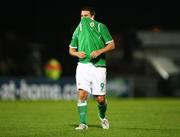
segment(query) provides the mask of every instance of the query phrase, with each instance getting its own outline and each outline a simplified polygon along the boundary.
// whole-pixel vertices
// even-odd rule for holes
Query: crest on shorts
[[[90,26],[93,27],[94,27],[94,22],[90,22]]]

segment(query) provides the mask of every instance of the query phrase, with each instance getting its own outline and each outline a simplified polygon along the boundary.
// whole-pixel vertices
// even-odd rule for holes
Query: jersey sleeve
[[[100,31],[99,29],[101,35],[105,43],[106,44],[110,43],[113,39],[107,27],[105,27],[107,26],[101,23],[100,25],[100,29],[99,27]]]
[[[69,47],[72,48],[77,48],[78,46],[78,39],[79,29],[79,25],[78,25],[73,34],[72,37]]]

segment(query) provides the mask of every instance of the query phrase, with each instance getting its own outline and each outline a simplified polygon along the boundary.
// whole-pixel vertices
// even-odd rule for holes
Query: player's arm
[[[103,48],[92,52],[91,55],[92,58],[95,58],[104,53],[106,53],[114,49],[115,49],[115,44],[113,39],[112,41],[111,41]]]
[[[101,53],[100,54],[106,53],[114,49],[115,49],[115,44],[113,39],[112,41],[111,41],[103,48],[97,51]]]
[[[99,27],[99,31],[103,39],[106,43],[104,44],[107,45],[103,48],[92,52],[91,55],[92,58],[95,58],[100,55],[104,53],[108,52],[114,49],[115,49],[115,44],[113,39],[111,35],[110,34],[110,33],[108,29],[104,24],[100,24]]]
[[[87,55],[85,53],[80,51],[79,52],[77,51],[78,45],[77,47],[78,43],[78,35],[80,27],[80,23],[77,28],[75,30],[73,34],[72,39],[69,46],[69,54],[72,56],[80,58],[83,58]]]
[[[86,55],[84,52],[80,51],[79,52],[75,49],[77,48],[71,48],[70,46],[69,50],[69,54],[72,56],[80,58],[84,58]]]

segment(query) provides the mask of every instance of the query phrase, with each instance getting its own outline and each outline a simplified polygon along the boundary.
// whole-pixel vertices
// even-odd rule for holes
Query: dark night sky
[[[131,3],[131,5],[127,3],[113,0],[109,1],[91,0],[87,1],[83,0],[75,1],[67,0],[63,2],[62,0],[57,1],[52,1],[42,0],[36,1],[30,0],[32,1],[21,1],[17,2],[17,1],[6,2],[5,4],[1,4],[1,29],[4,31],[14,31],[27,35],[34,37],[43,37],[41,32],[49,32],[55,34],[61,33],[67,35],[72,28],[77,24],[79,20],[80,8],[84,5],[89,5],[94,7],[97,14],[96,19],[100,21],[105,23],[109,27],[112,32],[120,31],[127,28],[132,27],[139,29],[150,29],[155,26],[158,26],[163,29],[180,29],[178,18],[180,11],[180,9],[174,7],[170,5],[169,6],[164,4],[159,6],[154,4],[144,4],[140,5],[137,3]]]
[[[0,35],[3,40],[7,32],[11,32],[16,35],[16,43],[11,45],[11,49],[14,50],[21,48],[20,53],[21,54],[27,43],[38,43],[43,44],[46,50],[44,53],[46,59],[51,56],[56,57],[61,60],[62,64],[66,67],[69,65],[65,62],[71,62],[72,60],[67,53],[68,44],[69,44],[73,29],[78,24],[80,15],[80,10],[82,6],[87,5],[93,6],[96,11],[96,20],[97,20],[106,24],[112,33],[118,33],[122,31],[125,31],[132,27],[138,30],[143,29],[148,30],[155,26],[159,27],[163,30],[180,30],[180,21],[178,20],[180,9],[177,7],[164,3],[159,6],[152,2],[152,0],[150,4],[147,2],[141,5],[137,3],[133,3],[129,4],[128,2],[117,1],[113,0],[109,1],[91,0],[87,1],[83,0],[67,0],[63,2],[62,0],[57,1],[51,1],[43,0],[35,1],[33,0],[29,1],[23,0],[25,1],[6,1],[0,4],[0,11],[1,15],[0,24]],[[2,47],[6,45],[1,44]],[[22,58],[23,54],[19,57]],[[2,58],[2,54],[0,57]]]
[[[18,1],[20,2],[14,1],[6,2],[5,4],[1,4],[1,29],[2,27],[6,30],[15,30],[19,32],[23,31],[28,32],[37,31],[41,31],[40,32],[45,30],[50,31],[54,31],[60,29],[65,32],[69,31],[70,28],[79,21],[80,8],[84,5],[89,5],[94,7],[97,14],[96,19],[105,23],[110,27],[112,31],[118,31],[123,28],[134,27],[140,29],[148,29],[154,26],[159,26],[163,29],[180,29],[179,24],[178,17],[180,10],[177,6],[177,8],[171,5],[168,5],[164,3],[159,6],[155,4],[157,3],[152,4],[147,2],[146,4],[141,3],[141,5],[137,3],[132,3],[128,5],[128,1],[127,3],[120,1],[110,0],[112,1],[88,0],[90,1],[84,0],[79,0],[73,1],[69,0],[63,1],[61,0],[57,1],[38,0],[36,1],[30,0],[32,1]]]

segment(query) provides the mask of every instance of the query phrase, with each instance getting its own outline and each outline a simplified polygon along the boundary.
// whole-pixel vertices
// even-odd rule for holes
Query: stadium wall
[[[9,99],[10,100],[14,100],[18,99],[22,100],[26,100],[51,99],[55,100],[62,99],[76,99],[77,95],[76,94],[76,88],[75,79],[73,78],[62,78],[59,80],[54,80],[42,78],[38,79],[34,79],[8,78],[3,78],[5,79],[0,79],[0,99],[5,100]],[[115,78],[117,79],[108,79],[107,89],[108,93],[109,96],[124,97],[131,97],[133,94],[133,85],[131,80],[127,79],[119,78]]]

